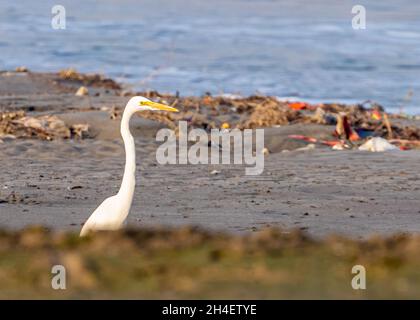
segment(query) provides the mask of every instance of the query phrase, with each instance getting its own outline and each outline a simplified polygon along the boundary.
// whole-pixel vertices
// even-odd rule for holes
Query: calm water
[[[167,92],[179,90],[181,94],[201,94],[205,92],[250,94],[258,92],[280,96],[291,96],[314,100],[361,101],[369,99],[377,101],[389,109],[398,110],[402,103],[407,111],[420,114],[420,0],[392,1],[333,1],[217,0],[207,1],[203,0],[87,1],[76,0],[68,1],[0,1],[0,69],[10,69],[23,64],[33,70],[55,70],[71,66],[85,72],[101,72],[129,83],[138,89],[154,89]],[[58,2],[65,6],[67,13],[67,30],[53,30],[51,26],[51,7]],[[354,4],[364,4],[367,11],[367,30],[353,30],[351,26],[351,9]],[[403,99],[411,89],[413,95],[411,99]]]

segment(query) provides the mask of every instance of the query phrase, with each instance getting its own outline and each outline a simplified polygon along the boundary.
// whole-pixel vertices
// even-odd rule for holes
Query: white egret
[[[129,100],[124,111],[121,122],[121,134],[124,142],[126,158],[124,173],[120,189],[117,194],[104,200],[96,210],[92,214],[85,223],[79,236],[83,236],[94,230],[116,230],[121,228],[129,213],[135,188],[135,169],[136,167],[134,139],[129,130],[129,121],[133,114],[139,111],[160,111],[158,110],[173,112],[179,111],[175,108],[151,101],[141,96],[135,96]]]

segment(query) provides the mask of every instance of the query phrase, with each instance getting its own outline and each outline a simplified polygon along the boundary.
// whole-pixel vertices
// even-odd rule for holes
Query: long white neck
[[[128,210],[130,209],[135,187],[135,173],[136,169],[135,148],[134,139],[130,132],[129,125],[130,119],[134,112],[127,108],[124,111],[121,122],[121,133],[124,143],[125,148],[126,160],[124,174],[121,186],[118,195],[122,198],[122,202],[128,204]]]

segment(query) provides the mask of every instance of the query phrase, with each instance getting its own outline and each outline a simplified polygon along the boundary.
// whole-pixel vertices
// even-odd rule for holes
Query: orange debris
[[[377,120],[381,120],[382,117],[380,111],[377,110],[373,110],[372,113],[372,119]]]
[[[288,103],[289,108],[291,108],[293,110],[303,110],[307,109],[308,105],[307,103],[301,102],[290,102],[292,103]]]

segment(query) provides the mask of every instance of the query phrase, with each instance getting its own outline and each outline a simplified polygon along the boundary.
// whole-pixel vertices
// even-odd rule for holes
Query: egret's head
[[[155,102],[152,101],[144,97],[140,96],[136,96],[131,98],[127,104],[127,106],[131,109],[136,112],[139,111],[161,111],[178,112],[178,109],[162,104]]]

